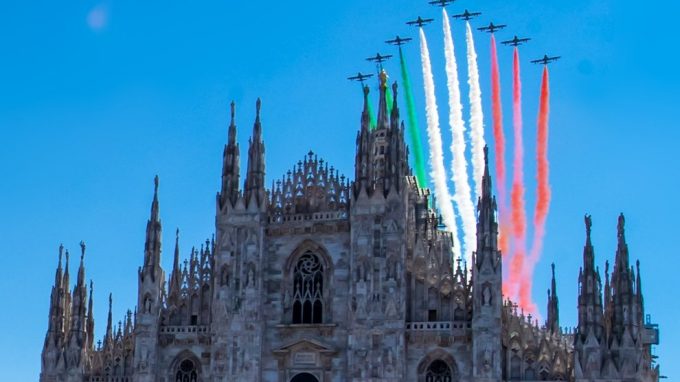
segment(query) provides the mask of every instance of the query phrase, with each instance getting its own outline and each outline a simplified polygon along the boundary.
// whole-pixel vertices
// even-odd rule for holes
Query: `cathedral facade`
[[[50,303],[48,327],[42,355],[41,382],[164,382],[241,381],[318,382],[367,381],[457,382],[474,381],[658,381],[658,368],[652,358],[651,347],[658,342],[658,329],[645,320],[639,265],[630,267],[622,216],[619,220],[619,243],[612,273],[606,265],[603,285],[590,240],[591,219],[587,216],[583,266],[579,274],[578,328],[569,331],[560,329],[557,290],[554,280],[550,288],[547,321],[541,325],[502,295],[503,258],[499,249],[496,207],[487,160],[482,193],[477,206],[477,242],[471,265],[452,260],[452,235],[441,225],[427,189],[418,186],[408,164],[408,153],[394,85],[392,106],[388,109],[386,75],[381,76],[377,125],[372,128],[367,108],[368,88],[364,91],[364,109],[356,142],[355,173],[352,181],[311,152],[268,188],[265,184],[265,152],[258,99],[257,114],[248,149],[244,183],[240,179],[240,149],[237,143],[233,104],[219,192],[216,198],[215,235],[181,263],[178,236],[175,242],[173,267],[168,277],[161,266],[161,231],[157,180],[147,229],[143,261],[138,271],[138,304],[117,326],[113,322],[109,297],[109,315],[104,339],[95,343],[91,284],[88,298],[84,261],[85,247],[83,243],[75,288],[70,291],[69,254],[61,248]]]

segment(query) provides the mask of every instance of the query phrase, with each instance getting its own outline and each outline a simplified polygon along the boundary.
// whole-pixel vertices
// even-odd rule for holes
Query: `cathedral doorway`
[[[175,382],[198,382],[198,375],[195,364],[192,360],[186,359],[180,363],[177,372],[175,376]]]
[[[313,375],[309,373],[299,373],[292,378],[290,382],[319,382],[319,380]]]
[[[451,368],[447,364],[447,363],[441,360],[434,360],[429,366],[426,372],[425,379],[426,382],[453,382]]]

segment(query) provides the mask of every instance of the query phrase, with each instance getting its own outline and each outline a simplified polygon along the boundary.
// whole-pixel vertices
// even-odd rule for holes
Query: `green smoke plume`
[[[427,185],[427,181],[424,157],[417,120],[411,83],[404,55],[400,46],[399,51],[401,71],[402,80],[404,88],[404,93],[408,115],[408,129],[411,140],[411,146],[414,157],[415,165],[415,174],[419,186],[424,187]]]

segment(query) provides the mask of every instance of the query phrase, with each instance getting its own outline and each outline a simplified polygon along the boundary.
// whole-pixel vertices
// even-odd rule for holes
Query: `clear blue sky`
[[[37,380],[48,312],[48,301],[60,242],[76,254],[80,239],[87,241],[87,278],[94,278],[97,338],[104,333],[107,293],[113,292],[115,316],[120,319],[136,302],[137,268],[142,262],[144,230],[152,195],[154,175],[159,173],[161,212],[165,232],[163,266],[169,271],[175,227],[182,229],[182,255],[211,235],[230,100],[235,100],[242,152],[247,147],[257,96],[262,97],[268,181],[279,177],[311,148],[348,175],[353,175],[354,141],[360,118],[361,98],[357,85],[344,80],[349,74],[374,68],[363,59],[377,52],[396,53],[382,42],[396,34],[417,37],[403,22],[419,14],[437,18],[428,31],[443,122],[447,121],[440,11],[419,0],[317,2],[304,7],[295,2],[206,2],[110,0],[65,2],[27,1],[6,2],[0,15],[0,176],[0,242],[4,253],[0,289],[4,308],[0,320],[0,366],[9,380]],[[536,274],[534,297],[544,310],[550,262],[556,261],[562,325],[575,325],[577,278],[584,240],[583,213],[594,215],[593,235],[599,267],[614,257],[617,213],[626,212],[631,258],[641,260],[646,309],[661,326],[661,345],[657,349],[663,373],[676,380],[680,375],[677,323],[680,304],[668,297],[680,267],[676,244],[679,184],[677,150],[680,134],[674,114],[680,104],[675,24],[680,5],[669,1],[590,0],[554,1],[460,0],[449,13],[467,8],[485,12],[475,26],[492,20],[510,25],[498,38],[529,34],[534,40],[522,48],[529,206],[533,205],[534,137],[540,68],[526,62],[547,52],[564,56],[552,68],[552,108],[549,152],[553,193],[544,253]],[[406,46],[422,127],[425,123],[417,44]],[[486,113],[489,117],[488,35],[477,34]],[[505,103],[509,105],[511,50],[499,47]],[[464,60],[463,23],[453,23],[458,59]],[[510,135],[510,110],[506,110],[506,135]],[[385,66],[397,78],[396,61]],[[491,142],[490,123],[487,117],[487,139]]]

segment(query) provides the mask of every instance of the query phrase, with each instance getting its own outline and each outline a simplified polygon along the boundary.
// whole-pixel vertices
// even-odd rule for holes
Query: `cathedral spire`
[[[109,296],[108,313],[107,320],[107,324],[104,341],[104,346],[105,348],[109,348],[112,344],[113,340],[112,311],[112,295],[110,292]]]
[[[617,231],[618,241],[613,273],[612,274],[612,300],[613,304],[612,317],[612,332],[620,339],[623,333],[626,328],[631,329],[634,322],[634,300],[633,281],[634,277],[629,264],[629,258],[628,247],[625,238],[625,219],[623,213],[618,216]]]
[[[580,271],[579,280],[578,315],[578,332],[580,336],[578,339],[585,342],[587,334],[592,331],[598,341],[601,341],[603,337],[603,318],[600,275],[594,264],[594,249],[592,245],[590,236],[591,234],[592,220],[591,216],[586,214],[584,218],[586,233],[586,241],[583,254],[583,265]]]
[[[254,124],[252,136],[249,142],[248,161],[247,173],[244,190],[246,201],[246,205],[250,204],[251,200],[254,200],[257,206],[263,207],[265,200],[265,187],[264,183],[265,169],[265,147],[262,138],[262,129],[260,119],[261,100],[258,98],[256,104],[256,119]]]
[[[370,90],[368,86],[364,86],[363,90],[364,100],[364,105],[361,120],[361,128],[357,135],[356,142],[355,173],[354,196],[357,197],[362,190],[367,190],[368,184],[370,145],[370,123],[369,96]]]
[[[160,269],[161,243],[162,228],[159,213],[159,206],[158,195],[159,179],[157,174],[154,179],[154,194],[151,209],[150,218],[147,223],[145,244],[144,265],[142,272],[149,275],[152,280],[156,280],[158,269]]]
[[[179,256],[180,258],[179,247],[179,229],[176,229],[176,235],[175,246],[173,262],[173,268],[170,276],[169,295],[172,299],[180,291],[181,285],[181,272],[180,263]]]
[[[94,281],[90,280],[89,299],[87,313],[88,313],[87,320],[88,345],[87,348],[90,349],[94,349],[94,329],[95,321],[94,323],[93,302],[93,282]]]
[[[492,251],[497,251],[497,239],[498,227],[496,219],[496,201],[492,194],[492,182],[489,170],[488,155],[488,146],[485,146],[484,151],[485,168],[482,180],[482,194],[478,201],[477,211],[478,215],[477,232],[477,254],[476,258],[478,268],[485,259],[483,252],[486,248]]]
[[[235,104],[232,100],[231,105],[231,121],[228,130],[228,141],[224,148],[223,157],[222,184],[219,199],[219,208],[223,208],[228,200],[233,207],[238,197],[239,193],[240,163],[240,151],[238,143],[236,141],[237,131],[235,121]]]
[[[387,83],[388,77],[386,72],[383,68],[379,74],[379,105],[378,114],[377,129],[387,129],[389,126],[389,118],[387,110],[388,109],[387,104],[386,94],[387,88]]]
[[[548,308],[547,310],[548,316],[546,325],[549,331],[553,334],[558,334],[560,330],[559,323],[559,306],[558,302],[556,282],[555,273],[555,265],[553,262],[551,265],[552,274],[551,287],[548,291]]]

